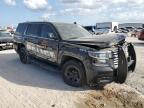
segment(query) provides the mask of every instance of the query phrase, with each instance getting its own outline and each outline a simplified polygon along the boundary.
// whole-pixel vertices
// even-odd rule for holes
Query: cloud
[[[70,19],[73,17],[73,19],[88,18],[94,19],[94,20],[103,22],[104,21],[139,21],[137,20],[143,21],[144,19],[144,12],[143,14],[144,6],[144,0],[56,0],[54,1],[58,1],[54,4],[49,4],[48,0],[21,0],[25,6],[26,7],[31,10],[37,11],[38,10],[42,10],[43,14],[42,13],[41,18],[46,19],[48,19],[52,16],[57,19],[59,18],[63,19],[70,18]],[[16,1],[19,1],[17,0],[4,0],[5,3],[9,5],[16,5]],[[72,17],[68,17],[71,16],[73,16]]]
[[[4,0],[4,1],[7,5],[11,5],[12,6],[16,5],[16,1],[14,0]]]
[[[96,9],[101,7],[102,6],[107,6],[105,7],[109,6],[107,7],[111,6],[112,7],[116,5],[116,6],[127,5],[134,5],[132,6],[136,5],[134,6],[138,5],[142,5],[144,2],[144,0],[60,0],[60,1],[63,5],[64,6],[72,7],[77,8],[85,8]]]
[[[144,0],[60,0],[61,3],[64,8],[63,10],[60,10],[60,13],[63,15],[71,15],[87,17],[91,16],[97,20],[105,19],[106,20],[114,20],[118,21],[129,20],[144,20],[144,16],[143,12],[144,8]]]
[[[35,10],[40,10],[48,8],[46,7],[50,8],[52,7],[48,6],[48,1],[46,0],[25,0],[23,1],[25,6],[30,9]]]
[[[51,11],[48,11],[44,13],[41,17],[42,20],[47,20],[52,16],[56,16],[57,14],[55,12]]]
[[[86,8],[95,8],[95,9],[101,6],[107,6],[112,5],[110,6],[114,5],[129,4],[137,4],[144,3],[144,1],[142,0],[60,0],[60,2],[66,6],[66,5],[69,6],[71,5],[73,8],[73,6],[81,8],[79,7],[83,8],[81,7]]]

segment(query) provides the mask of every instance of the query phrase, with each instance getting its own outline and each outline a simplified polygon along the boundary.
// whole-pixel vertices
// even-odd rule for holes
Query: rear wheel
[[[25,47],[21,47],[23,48],[20,48],[19,55],[21,62],[25,64],[29,64],[30,62],[30,58],[27,51]]]
[[[82,64],[82,63],[79,62],[75,60],[71,60],[67,62],[63,65],[62,69],[64,82],[65,82],[70,85],[75,87],[79,87],[84,85],[86,83],[86,79],[85,70]]]
[[[128,69],[128,65],[126,57],[124,52],[122,48],[119,48],[118,54],[119,52],[118,57],[118,68],[119,69],[115,70],[115,81],[116,83],[120,83],[120,84],[124,83],[127,77]]]

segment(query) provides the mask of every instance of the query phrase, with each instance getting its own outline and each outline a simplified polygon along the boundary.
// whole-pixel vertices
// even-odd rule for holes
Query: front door
[[[40,58],[46,59],[52,62],[56,62],[57,61],[58,45],[59,41],[58,40],[57,35],[55,31],[51,25],[49,24],[42,24],[41,27],[40,38],[39,36],[38,42],[36,47],[38,48],[40,53],[37,54],[37,56],[42,57]]]

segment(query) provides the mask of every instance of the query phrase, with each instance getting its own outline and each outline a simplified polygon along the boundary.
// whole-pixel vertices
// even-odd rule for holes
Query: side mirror
[[[53,33],[48,33],[48,38],[53,39],[57,40],[55,39],[57,39]]]

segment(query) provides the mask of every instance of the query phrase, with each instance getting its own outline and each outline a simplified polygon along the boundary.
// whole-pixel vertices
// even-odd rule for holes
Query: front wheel
[[[82,65],[83,64],[75,60],[71,60],[67,62],[63,65],[62,69],[64,82],[65,82],[69,85],[76,87],[78,87],[83,86],[86,82],[86,78],[84,66]]]
[[[22,63],[27,64],[31,63],[30,62],[30,58],[27,51],[25,47],[21,47],[23,48],[20,48],[19,56]]]

